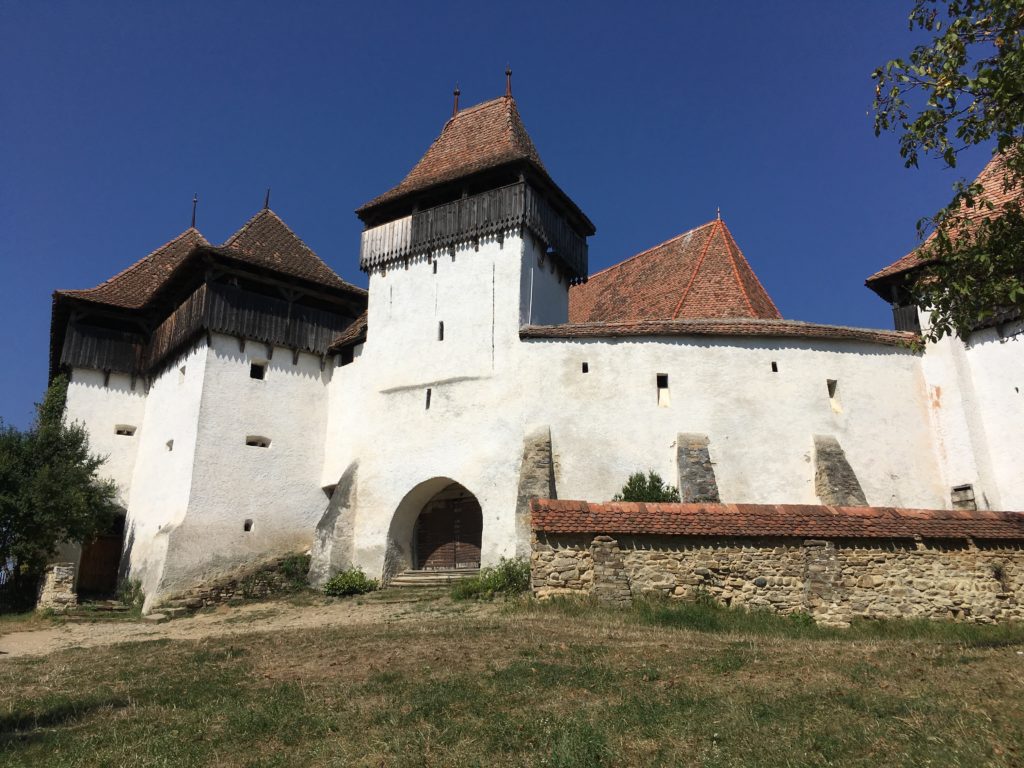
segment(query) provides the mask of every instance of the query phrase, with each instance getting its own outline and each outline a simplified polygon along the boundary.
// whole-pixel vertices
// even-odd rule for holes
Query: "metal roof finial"
[[[721,210],[719,205],[716,210],[716,218],[717,220],[721,220]]]
[[[195,229],[196,221],[196,214],[198,199],[197,193],[195,193],[193,199],[192,203],[191,228]]]
[[[454,99],[452,117],[454,118],[458,114],[459,108],[459,103],[460,89],[457,83],[453,92]]]
[[[269,186],[266,191],[264,205],[264,210],[269,210],[270,204],[270,194],[271,190]]]
[[[505,72],[506,78],[506,92],[505,94],[506,98],[510,98],[512,96],[511,81],[512,71],[510,65],[507,64]]]

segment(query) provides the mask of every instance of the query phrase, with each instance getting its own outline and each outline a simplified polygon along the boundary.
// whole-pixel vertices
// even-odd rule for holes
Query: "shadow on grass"
[[[10,712],[0,715],[0,749],[41,739],[46,736],[46,729],[77,723],[98,710],[118,709],[128,707],[129,701],[125,696],[93,695],[81,699],[55,698],[39,700],[24,708],[16,704]]]

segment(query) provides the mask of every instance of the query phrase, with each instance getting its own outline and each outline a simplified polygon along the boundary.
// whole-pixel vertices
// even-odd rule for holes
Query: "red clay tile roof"
[[[984,195],[995,207],[992,211],[986,208],[978,207],[968,210],[967,217],[969,222],[978,222],[986,218],[998,217],[1002,208],[1008,203],[1024,201],[1024,187],[1019,187],[1009,190],[1004,190],[1004,181],[1006,172],[1004,155],[996,155],[984,167],[975,181],[983,187]],[[933,231],[921,246],[893,263],[868,277],[865,284],[875,289],[874,283],[906,272],[931,261],[926,254],[927,248],[934,240],[936,236]]]
[[[282,274],[303,279],[321,285],[365,296],[366,291],[342,280],[268,208],[253,217],[220,248],[214,248],[196,229],[191,228],[113,277],[91,289],[55,291],[56,296],[74,298],[120,308],[137,309],[144,307],[175,272],[199,249],[207,249],[226,257],[269,269]]]
[[[573,287],[569,294],[569,317],[571,323],[744,317],[749,318],[780,319],[781,315],[749,265],[724,222],[717,219],[682,234],[591,276],[586,284]]]
[[[328,348],[329,353],[337,352],[344,347],[353,344],[361,343],[366,340],[368,324],[367,319],[367,312],[363,310],[363,313],[358,317],[342,332],[334,338]]]
[[[270,209],[262,209],[225,242],[222,249],[226,253],[249,263],[326,286],[342,289],[365,295],[366,291],[343,280],[332,270]]]
[[[140,308],[146,304],[156,291],[198,246],[210,245],[196,228],[189,228],[173,239],[96,287],[89,289],[56,291],[57,295],[72,297],[112,306],[133,309]]]
[[[531,501],[532,527],[537,533],[769,537],[820,538],[892,538],[961,539],[1024,541],[1024,513],[1009,512],[911,509],[876,507],[837,507],[817,505],[729,504],[652,504],[620,502],[597,504],[580,501],[540,499]]]
[[[510,97],[500,97],[460,111],[447,121],[441,133],[424,155],[400,184],[357,209],[360,213],[413,192],[417,192],[465,176],[512,162],[527,161],[546,173],[538,152],[527,133],[519,115],[514,99]]]
[[[879,330],[815,324],[796,321],[741,318],[713,319],[659,320],[620,322],[574,323],[545,326],[523,326],[520,330],[520,339],[563,339],[680,336],[722,336],[796,338],[855,341],[896,346],[907,346],[919,338],[913,332]]]

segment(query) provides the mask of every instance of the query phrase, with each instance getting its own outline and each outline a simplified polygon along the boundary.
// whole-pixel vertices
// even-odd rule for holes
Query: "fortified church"
[[[521,119],[509,87],[503,97],[455,112],[404,180],[355,211],[364,224],[359,255],[369,291],[343,281],[267,207],[219,246],[192,227],[95,288],[54,292],[49,373],[69,375],[67,417],[86,424],[95,451],[110,455],[103,471],[117,483],[125,515],[123,532],[84,547],[78,574],[80,589],[98,589],[125,575],[142,581],[147,609],[191,588],[289,552],[313,550],[312,582],[354,565],[387,582],[408,571],[468,569],[531,553],[531,498],[609,500],[632,472],[652,468],[680,489],[684,502],[763,505],[833,505],[951,510],[1023,509],[1024,360],[1019,319],[990,324],[963,341],[949,338],[921,350],[911,344],[928,315],[904,303],[903,281],[919,264],[914,253],[869,278],[867,286],[893,305],[897,330],[862,329],[784,319],[720,217],[590,276],[587,240],[596,227],[549,174]]]

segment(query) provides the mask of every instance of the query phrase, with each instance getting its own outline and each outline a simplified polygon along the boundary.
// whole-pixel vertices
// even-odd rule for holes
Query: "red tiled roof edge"
[[[357,318],[343,331],[333,339],[328,349],[328,353],[334,353],[340,351],[343,347],[353,344],[365,342],[368,329],[367,312],[365,311]]]
[[[738,261],[742,263],[745,268],[745,272],[758,288],[778,319],[782,319],[782,314],[742,252],[734,237],[723,219],[719,219],[721,226],[721,230],[726,239],[736,278],[740,285],[752,315],[758,316],[759,312],[754,307],[745,282],[741,275]]]
[[[856,341],[886,345],[908,347],[919,338],[916,333],[815,324],[789,320],[772,320],[748,318],[653,320],[626,322],[571,323],[555,325],[538,325],[522,326],[519,334],[521,339],[549,339],[608,338],[658,336],[719,336],[797,338]]]
[[[993,541],[1024,541],[1024,512],[938,510],[880,507],[837,507],[821,505],[772,504],[665,504],[620,502],[598,503],[570,500],[533,499],[531,503],[531,525],[534,532],[546,534],[604,534],[705,537],[743,537],[857,539],[971,539]]]

